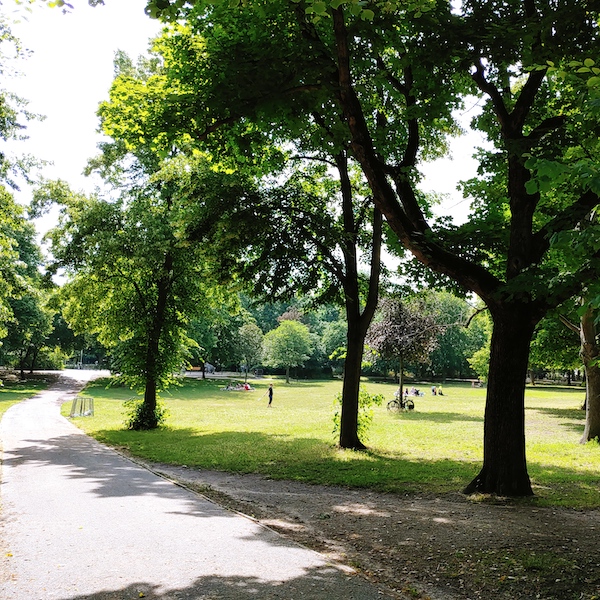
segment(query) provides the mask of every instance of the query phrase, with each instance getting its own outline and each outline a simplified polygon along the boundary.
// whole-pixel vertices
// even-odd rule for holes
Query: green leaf
[[[375,15],[373,11],[369,9],[365,9],[362,13],[360,18],[364,21],[373,21]]]
[[[327,5],[326,3],[321,1],[317,1],[312,4],[312,9],[311,13],[323,16],[327,14]],[[307,11],[308,13],[308,9],[307,7]]]
[[[532,179],[532,180],[527,181],[525,185],[526,190],[529,195],[533,195],[537,193],[539,190],[538,184],[537,180]]]
[[[363,10],[363,8],[360,4],[356,3],[354,3],[350,5],[350,13],[354,16],[359,16]]]

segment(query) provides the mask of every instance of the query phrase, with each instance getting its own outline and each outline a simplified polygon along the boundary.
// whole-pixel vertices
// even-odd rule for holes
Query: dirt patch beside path
[[[391,598],[417,598],[437,600],[489,599],[592,600],[600,598],[600,557],[598,535],[600,512],[541,508],[521,503],[475,502],[460,494],[441,497],[401,496],[354,489],[273,480],[254,474],[240,475],[155,464],[146,464],[153,470],[210,498],[217,503],[250,516],[271,528],[342,563],[353,567],[370,579],[387,588]]]

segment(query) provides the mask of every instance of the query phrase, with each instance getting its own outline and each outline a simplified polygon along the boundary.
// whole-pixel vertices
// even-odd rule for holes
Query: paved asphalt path
[[[205,599],[370,600],[387,596],[356,575],[328,563],[323,556],[295,544],[250,519],[225,510],[198,495],[156,475],[88,437],[59,414],[60,405],[74,396],[89,374],[79,370],[39,395],[9,408],[0,423],[0,440],[3,450],[2,479],[0,484],[2,519],[0,534],[0,600],[88,599],[92,600],[152,598],[169,599]]]

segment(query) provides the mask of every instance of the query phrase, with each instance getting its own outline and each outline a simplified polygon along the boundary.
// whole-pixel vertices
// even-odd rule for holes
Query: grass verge
[[[36,376],[17,381],[4,381],[0,389],[0,419],[7,410],[13,405],[36,394],[41,390],[46,389],[54,379],[49,376],[42,377]]]
[[[376,408],[366,453],[337,449],[332,431],[333,400],[341,385],[339,381],[299,381],[286,385],[283,381],[266,379],[253,382],[254,392],[222,391],[227,381],[187,379],[181,386],[161,395],[171,413],[166,427],[146,433],[124,430],[123,401],[131,397],[132,391],[124,388],[106,388],[107,381],[97,381],[89,385],[84,393],[95,397],[95,416],[75,419],[77,425],[99,440],[151,461],[244,473],[255,472],[274,478],[363,487],[398,493],[441,494],[458,491],[476,475],[481,465],[485,390],[458,384],[444,386],[444,396],[431,396],[425,383],[426,396],[415,399],[416,410],[392,415],[384,406]],[[542,505],[593,508],[600,507],[600,449],[597,443],[579,444],[585,416],[580,409],[584,393],[581,388],[536,388],[528,389],[526,395],[527,452],[529,471],[536,494],[535,502]],[[393,384],[364,382],[365,390],[391,399],[396,388]],[[273,407],[268,409],[265,393],[270,382],[275,384]]]

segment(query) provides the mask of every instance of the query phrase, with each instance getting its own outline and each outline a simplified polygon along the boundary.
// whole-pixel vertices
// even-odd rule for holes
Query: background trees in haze
[[[371,325],[367,333],[366,341],[370,348],[385,359],[395,361],[397,366],[398,380],[399,385],[398,390],[399,394],[403,394],[404,386],[403,376],[405,364],[409,362],[416,363],[428,361],[431,353],[436,348],[436,337],[440,329],[433,316],[424,313],[418,302],[411,304],[405,303],[393,297],[382,298],[378,311],[378,316]]]
[[[272,330],[265,335],[264,340],[264,364],[272,366],[285,368],[286,383],[290,383],[290,369],[296,367],[302,366],[309,357],[312,350],[312,346],[308,328],[299,321],[283,320],[277,328]]]
[[[239,340],[239,348],[242,359],[241,364],[244,369],[245,379],[247,381],[249,371],[254,368],[260,365],[263,353],[263,345],[264,335],[260,328],[254,323],[246,323],[238,330]]]

